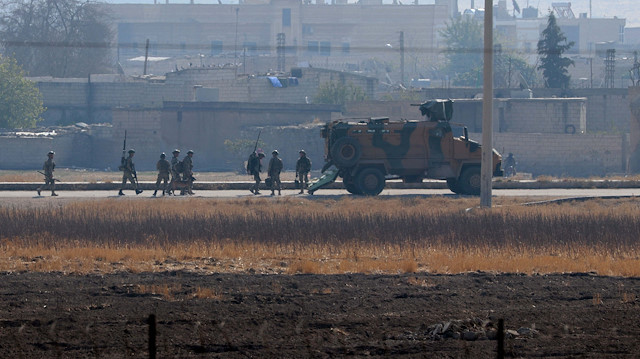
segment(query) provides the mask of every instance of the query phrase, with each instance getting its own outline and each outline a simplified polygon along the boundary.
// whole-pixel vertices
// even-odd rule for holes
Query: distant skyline
[[[591,0],[592,9],[594,18],[612,18],[615,16],[627,19],[627,27],[640,27],[640,8],[638,5],[638,0]],[[551,2],[558,2],[558,0],[515,0],[521,9],[526,8],[528,3],[529,6],[537,7],[542,15],[546,14],[551,7]],[[589,8],[590,0],[571,0],[573,13],[577,16],[581,13],[589,13]],[[108,3],[128,3],[153,4],[154,0],[104,0]],[[470,8],[472,0],[457,0],[460,11]],[[218,0],[193,0],[197,4],[213,4],[218,3]],[[179,4],[188,4],[191,0],[169,0],[170,3]],[[474,0],[476,8],[484,8],[484,0]],[[238,3],[238,0],[220,0],[224,4],[233,4]],[[507,7],[511,12],[513,8],[512,0],[507,0]],[[425,4],[434,3],[435,0],[419,0],[419,2]],[[166,0],[158,0],[158,4],[164,4]],[[382,0],[386,3],[390,3],[394,0]],[[404,3],[410,3],[414,0],[405,0]],[[351,3],[357,0],[347,0]],[[497,4],[497,0],[493,1]]]

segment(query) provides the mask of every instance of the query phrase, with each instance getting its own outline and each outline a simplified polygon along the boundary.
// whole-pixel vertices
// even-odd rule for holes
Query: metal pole
[[[235,33],[234,51],[235,67],[235,76],[237,76],[237,71],[238,63],[237,65],[238,59],[237,49],[238,35],[238,18],[239,8],[236,8],[235,10],[236,14]]]
[[[483,115],[482,138],[481,182],[481,207],[491,208],[492,184],[492,180],[493,166],[492,162],[493,152],[492,140],[493,128],[492,114],[493,106],[493,50],[493,0],[485,0],[484,29],[484,74],[483,97]]]
[[[400,82],[402,86],[405,86],[405,66],[404,51],[405,53],[404,44],[404,31],[400,31],[400,54],[401,78]]]

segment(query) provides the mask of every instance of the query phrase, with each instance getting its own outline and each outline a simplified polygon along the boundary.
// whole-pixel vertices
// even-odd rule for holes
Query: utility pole
[[[146,39],[145,51],[144,66],[143,71],[143,75],[146,75],[147,73],[148,52],[149,48],[149,39]]]
[[[234,51],[235,65],[235,74],[237,77],[237,71],[238,63],[237,65],[238,59],[237,49],[238,37],[238,18],[239,8],[236,8],[235,10],[236,14],[235,33]]]
[[[484,73],[483,96],[482,147],[481,172],[481,207],[487,208],[491,208],[493,163],[492,164],[493,154],[492,138],[493,132],[493,57],[493,0],[485,0],[484,29]]]
[[[405,66],[404,51],[405,53],[404,44],[404,31],[400,31],[400,40],[399,38],[400,46],[400,52],[401,78],[400,82],[403,87],[405,84]]]

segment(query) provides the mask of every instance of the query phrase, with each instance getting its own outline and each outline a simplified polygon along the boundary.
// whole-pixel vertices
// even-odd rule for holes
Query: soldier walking
[[[193,173],[192,171],[193,167],[193,163],[192,159],[194,152],[193,150],[189,150],[186,157],[183,160],[183,180],[187,182],[187,186],[185,189],[186,193],[191,195],[196,194],[192,191],[193,181]]]
[[[307,188],[309,180],[308,175],[311,169],[311,163],[310,159],[306,156],[306,152],[303,149],[299,151],[299,158],[296,163],[296,176],[298,180],[300,188],[299,194],[304,194],[304,188]]]
[[[178,158],[180,153],[180,149],[176,149],[172,152],[173,158],[172,156],[170,164],[171,172],[171,182],[173,185],[173,182],[182,180],[181,179],[180,174],[177,168],[178,163],[180,162]],[[175,195],[171,187],[166,193],[171,194]]]
[[[49,151],[47,155],[48,155],[48,159],[44,163],[43,168],[45,179],[44,178],[45,184],[42,186],[37,188],[38,195],[40,195],[42,190],[46,187],[51,190],[51,196],[59,196],[55,192],[55,180],[53,176],[53,173],[55,169],[55,163],[53,159],[55,154],[55,151]]]
[[[133,158],[135,154],[135,150],[131,148],[128,152],[129,156],[126,159],[123,166],[123,176],[121,188],[118,194],[122,197],[124,195],[123,190],[125,187],[127,180],[131,182],[134,188],[136,195],[142,193],[143,191],[138,189],[137,177],[137,173],[135,169],[135,165],[133,162]]]
[[[171,170],[171,166],[170,162],[166,159],[166,155],[164,152],[160,155],[160,159],[157,163],[156,167],[158,171],[158,174],[155,189],[153,196],[156,196],[161,182],[164,181],[164,185],[162,189],[162,195],[164,196],[166,191],[167,193],[169,189],[168,187],[169,175]]]
[[[275,195],[276,185],[278,191],[278,195],[281,195],[281,185],[280,174],[283,168],[283,163],[279,156],[279,152],[275,149],[272,153],[272,157],[269,162],[268,167],[268,175],[271,179],[271,196]]]
[[[251,192],[256,195],[260,194],[259,189],[259,185],[261,181],[260,174],[262,168],[261,161],[265,156],[262,150],[257,150],[252,153],[249,157],[247,165],[247,171],[249,175],[253,175],[255,183],[249,188]]]

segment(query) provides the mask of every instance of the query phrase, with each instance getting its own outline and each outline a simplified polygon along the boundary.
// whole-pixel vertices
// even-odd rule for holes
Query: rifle
[[[126,146],[127,130],[125,130],[125,134],[124,139],[122,152],[121,163],[119,170],[124,170],[125,163],[126,159],[125,156],[126,150]]]
[[[46,179],[48,176],[46,174],[41,171],[36,171],[39,173],[45,176]],[[52,177],[51,179],[55,182],[60,182],[60,180]]]
[[[261,132],[261,131],[260,129],[254,148],[254,152],[253,150],[254,154],[257,150],[257,147],[259,140]]]

